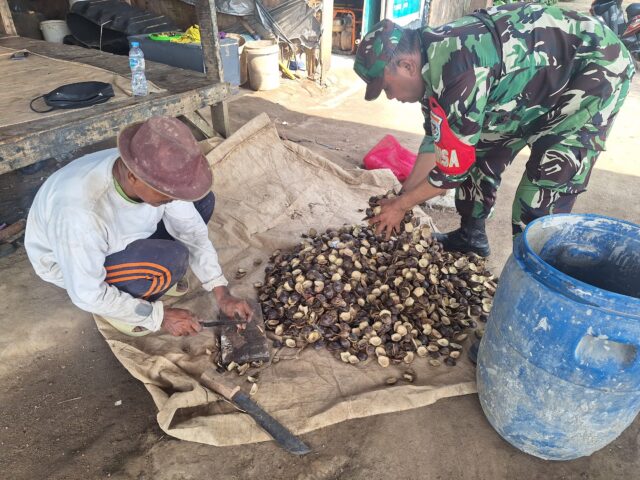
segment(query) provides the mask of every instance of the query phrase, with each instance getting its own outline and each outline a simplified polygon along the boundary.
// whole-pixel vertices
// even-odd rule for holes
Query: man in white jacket
[[[213,212],[215,198],[211,191],[212,177],[210,167],[189,129],[175,118],[154,117],[144,122],[128,126],[118,135],[118,149],[103,150],[77,159],[53,174],[43,185],[37,194],[28,217],[25,239],[26,251],[37,274],[46,281],[65,289],[73,303],[80,308],[103,317],[119,330],[130,335],[142,335],[161,330],[177,336],[195,334],[202,328],[196,316],[188,310],[164,307],[159,299],[184,276],[189,265],[205,289],[213,292],[220,310],[232,318],[236,314],[247,320],[251,320],[251,308],[247,302],[231,295],[219,264],[217,254],[208,236],[207,224]]]

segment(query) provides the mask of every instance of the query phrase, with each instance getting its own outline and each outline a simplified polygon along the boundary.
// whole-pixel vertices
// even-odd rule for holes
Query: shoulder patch
[[[448,122],[445,111],[439,104],[434,97],[430,97],[429,100],[431,127],[435,145],[436,163],[438,168],[444,173],[448,175],[458,175],[466,173],[476,160],[475,147],[462,142],[451,129]]]
[[[444,119],[432,111],[430,113],[432,135],[435,143],[440,142],[441,138],[441,132],[440,127]]]

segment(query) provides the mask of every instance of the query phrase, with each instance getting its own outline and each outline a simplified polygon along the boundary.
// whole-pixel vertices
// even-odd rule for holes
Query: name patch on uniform
[[[435,145],[436,165],[444,173],[450,175],[459,175],[468,171],[475,161],[475,147],[462,142],[451,129],[448,122],[445,111],[433,97],[429,98],[431,126]]]

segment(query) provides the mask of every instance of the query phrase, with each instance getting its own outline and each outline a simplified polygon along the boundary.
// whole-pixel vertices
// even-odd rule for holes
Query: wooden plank
[[[430,26],[438,26],[452,21],[470,13],[480,8],[486,8],[492,5],[492,0],[432,0],[430,6],[428,24]]]
[[[35,53],[56,59],[82,63],[100,68],[125,76],[131,75],[127,57],[108,53],[93,49],[89,49],[76,46],[58,44],[22,37],[0,37],[0,46],[16,49],[26,49]],[[210,85],[211,83],[203,73],[192,70],[186,70],[151,61],[146,61],[145,74],[148,79],[160,87],[173,92],[181,92],[196,88]]]
[[[120,110],[124,110],[132,106],[143,107],[147,104],[165,101],[168,97],[175,98],[182,96],[193,96],[202,98],[202,103],[212,98],[217,100],[221,97],[220,93],[229,93],[227,86],[223,84],[208,85],[181,92],[172,92],[168,91],[153,93],[146,97],[131,97],[116,101],[111,101],[88,108],[69,110],[63,111],[57,115],[46,117],[26,123],[21,123],[0,128],[0,144],[6,142],[7,138],[14,137],[18,138],[35,133],[59,128],[61,123],[76,122],[86,118],[92,120],[97,116],[111,114]],[[209,104],[204,103],[200,108],[203,108]]]
[[[71,110],[58,115],[27,123],[0,128],[0,174],[41,160],[66,154],[84,146],[115,136],[122,127],[131,122],[144,120],[153,115],[168,115],[177,116],[187,114],[204,107],[220,103],[229,96],[228,84],[213,82],[200,72],[185,70],[154,62],[147,61],[146,74],[148,79],[167,91],[140,98],[132,98],[116,102],[110,102],[85,109]],[[101,68],[126,76],[130,74],[127,57],[74,46],[62,45],[26,38],[0,36],[0,46],[17,49],[27,49],[35,53],[57,59],[77,62]]]
[[[224,76],[222,63],[219,46],[219,37],[217,25],[217,18],[214,0],[198,0],[195,5],[200,31],[204,62],[207,79],[213,83],[217,83],[221,82]],[[225,102],[211,107],[212,124],[215,131],[219,133],[226,139],[231,133],[227,106]]]
[[[131,123],[145,120],[154,115],[178,116],[220,102],[228,96],[228,88],[226,84],[216,84],[208,87],[175,94],[159,94],[141,99],[133,98],[109,105],[106,103],[92,107],[86,111],[73,111],[24,125],[29,127],[28,132],[17,133],[20,126],[13,126],[14,135],[4,136],[10,129],[0,129],[0,174],[29,165],[43,159],[60,156],[84,146],[115,137],[122,127]],[[34,124],[38,124],[41,128],[34,128]]]
[[[330,69],[331,63],[332,37],[333,23],[333,12],[334,0],[323,0],[322,7],[322,31],[323,33],[320,40],[320,64],[321,68],[320,77],[321,86],[326,84],[326,77]]]
[[[391,19],[393,19],[393,15],[394,13],[393,9],[394,5],[394,1],[392,0],[386,0],[388,1],[384,1],[384,18]]]
[[[26,219],[22,219],[18,221],[1,229],[0,230],[0,242],[4,242],[11,241],[12,238],[23,233],[26,227]]]
[[[226,101],[224,101],[217,104],[211,106],[211,112],[212,122],[214,130],[224,138],[228,138],[231,134],[230,122],[228,110],[228,105]]]
[[[463,15],[465,0],[433,0],[430,4],[428,24],[430,26],[439,26]]]
[[[194,112],[189,112],[182,115],[182,119],[202,133],[206,138],[211,138],[217,135],[211,126],[207,123],[205,119],[201,117],[199,113],[196,111]]]
[[[471,13],[476,10],[480,9],[484,9],[492,6],[493,4],[493,0],[471,0],[468,8],[465,12],[465,14],[467,14]]]
[[[2,25],[4,32],[8,35],[18,35],[13,21],[13,17],[8,4],[8,0],[0,0],[0,22]]]

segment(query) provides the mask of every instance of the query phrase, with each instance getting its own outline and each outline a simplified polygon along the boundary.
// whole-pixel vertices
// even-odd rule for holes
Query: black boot
[[[454,231],[447,233],[435,233],[434,238],[439,242],[443,244],[445,250],[452,251],[456,251],[465,253],[472,252],[480,256],[485,257],[490,256],[490,249],[488,239],[485,230],[485,219],[478,219],[469,217],[461,219],[461,227]]]
[[[477,365],[477,360],[479,349],[480,344],[480,340],[479,339],[475,339],[469,348],[468,353],[468,357],[471,362],[475,365]]]

